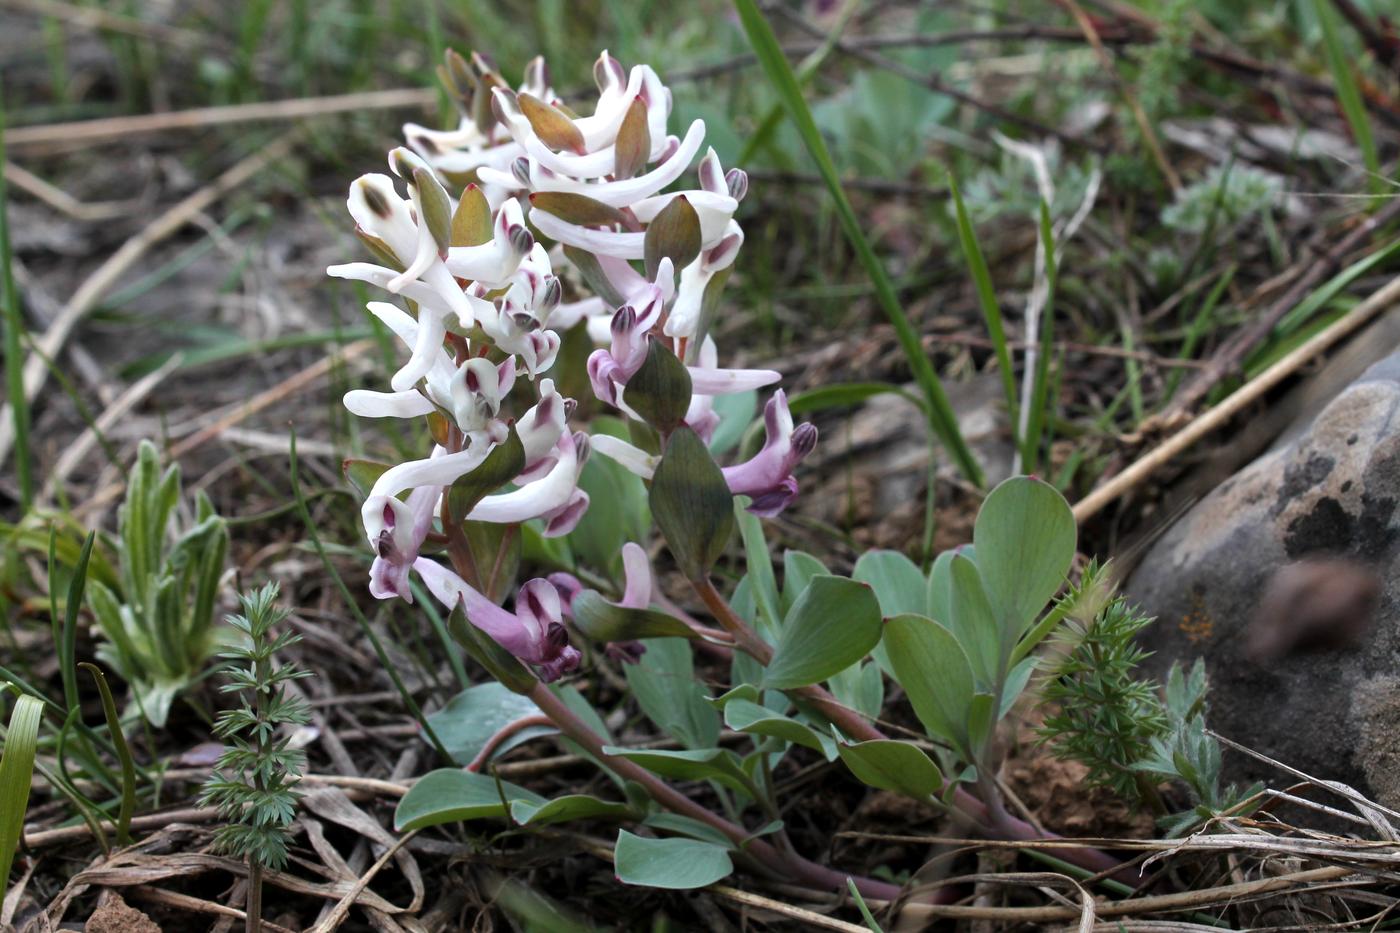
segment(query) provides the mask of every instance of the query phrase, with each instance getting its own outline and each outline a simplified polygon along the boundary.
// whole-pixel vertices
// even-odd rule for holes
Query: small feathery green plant
[[[1174,662],[1163,683],[1135,677],[1136,667],[1150,655],[1136,644],[1136,634],[1153,620],[1115,591],[1107,567],[1093,562],[1061,604],[1065,621],[1051,643],[1040,698],[1053,709],[1037,732],[1055,757],[1085,764],[1091,784],[1107,787],[1124,798],[1138,798],[1158,812],[1159,824],[1173,837],[1221,814],[1240,811],[1260,788],[1223,785],[1220,743],[1205,728],[1208,683],[1201,659],[1188,669]],[[1180,782],[1190,795],[1190,809],[1170,814],[1156,787],[1163,781]]]
[[[1155,793],[1135,765],[1152,754],[1152,740],[1167,733],[1169,724],[1154,682],[1134,677],[1136,667],[1149,655],[1136,644],[1135,634],[1152,621],[1113,589],[1106,566],[1091,563],[1074,589],[1065,598],[1065,621],[1050,647],[1051,662],[1040,694],[1044,701],[1055,706],[1055,712],[1046,717],[1038,733],[1056,758],[1078,761],[1088,767],[1091,784],[1108,787],[1123,797],[1141,796],[1155,805]]]
[[[248,861],[250,870],[248,911],[250,930],[260,913],[262,868],[280,869],[286,864],[289,832],[300,794],[296,789],[305,765],[304,753],[289,746],[289,736],[278,734],[282,727],[304,724],[309,719],[305,702],[285,692],[286,683],[310,675],[293,664],[277,664],[275,655],[301,640],[293,631],[273,632],[289,616],[289,611],[276,605],[279,589],[276,583],[270,583],[250,595],[240,594],[243,614],[226,618],[244,641],[220,653],[228,662],[223,693],[241,693],[242,705],[219,715],[214,732],[229,742],[200,797],[202,806],[217,806],[226,823],[215,832],[215,848]]]

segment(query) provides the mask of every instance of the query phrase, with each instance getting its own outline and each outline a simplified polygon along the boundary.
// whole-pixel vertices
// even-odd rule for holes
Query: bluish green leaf
[[[1008,675],[1004,686],[1001,707],[998,713],[998,718],[1004,718],[1010,711],[1015,702],[1025,689],[1040,660],[1035,657],[1028,657],[1012,668]]]
[[[974,529],[976,563],[990,603],[998,619],[1003,639],[1014,642],[1030,627],[1063,582],[1076,553],[1077,529],[1073,514],[1062,496],[1051,485],[1033,477],[1014,477],[1003,482],[988,495],[979,512]]]
[[[733,844],[726,835],[710,824],[696,819],[665,811],[651,812],[642,822],[642,825],[713,844],[723,848],[733,848]]]
[[[914,615],[902,615],[886,621],[884,639],[897,681],[903,686],[918,717],[930,734],[948,741],[968,759],[973,758],[968,723],[970,706],[974,695],[974,680],[966,655],[951,632],[929,619]]]
[[[758,627],[761,632],[777,633],[780,618],[778,590],[770,553],[760,518],[747,511],[746,505],[747,499],[735,498],[734,509],[745,551],[747,576],[758,614]]]
[[[870,587],[856,581],[834,576],[815,577],[785,617],[779,639],[763,679],[765,686],[777,689],[805,686],[822,681],[863,658],[880,642],[882,621],[879,603]]]
[[[427,715],[427,719],[454,760],[464,766],[472,762],[494,735],[511,723],[527,717],[541,715],[540,710],[529,697],[514,692],[494,681],[469,687],[456,695],[442,708]],[[557,730],[546,724],[519,729],[500,742],[491,753],[494,759],[521,744],[539,736],[554,734]]]
[[[851,745],[841,744],[838,748],[841,759],[859,780],[871,787],[897,792],[918,800],[924,800],[940,791],[943,785],[943,778],[936,764],[919,748],[911,743],[891,740],[874,740]]]
[[[906,555],[892,550],[879,550],[865,552],[858,560],[852,573],[853,579],[870,584],[879,602],[882,615],[887,618],[906,613],[928,615],[927,588],[923,573]],[[888,657],[882,643],[872,653],[884,672],[893,673]]]
[[[732,730],[746,734],[773,737],[819,751],[830,761],[836,757],[835,742],[828,736],[799,721],[773,711],[752,701],[737,698],[729,701],[724,707],[725,725]]]
[[[662,777],[679,780],[714,780],[748,796],[756,796],[749,778],[743,770],[736,755],[727,749],[717,748],[680,750],[660,749],[632,749],[606,745],[603,752],[611,756],[628,759]]]
[[[739,443],[746,429],[755,416],[758,408],[758,394],[756,390],[714,396],[713,409],[720,419],[708,446],[711,453],[717,456],[727,453]]]
[[[883,705],[884,689],[882,669],[878,663],[872,662],[849,667],[828,679],[828,685],[832,693],[840,703],[857,711],[872,719],[878,718]]]
[[[541,804],[525,800],[513,800],[509,809],[513,821],[521,825],[545,825],[587,819],[622,820],[630,819],[636,815],[630,806],[622,803],[604,800],[588,795],[574,794],[553,799]]]
[[[789,550],[784,553],[784,578],[780,604],[781,613],[786,614],[814,577],[831,573],[820,560],[804,551]]]
[[[613,856],[617,879],[626,884],[669,889],[691,889],[704,887],[728,876],[734,870],[728,848],[710,843],[678,838],[655,839],[643,837],[620,830]]]
[[[542,806],[546,803],[546,799],[528,790],[483,774],[454,769],[441,769],[429,773],[414,784],[400,801],[395,812],[395,829],[400,832],[449,823],[488,818],[503,818],[516,800]]]
[[[969,558],[960,554],[954,554],[949,563],[951,582],[950,618],[940,621],[953,632],[970,661],[977,683],[983,689],[991,689],[1001,677],[1001,658],[1010,653],[1011,645],[1001,645],[1003,636],[985,590],[977,565]]]
[[[624,666],[624,673],[632,695],[642,710],[655,725],[690,748],[709,748],[716,744],[719,732],[719,716],[708,703],[705,689],[696,681],[689,642],[683,639],[662,638],[643,641],[647,649],[637,663]]]

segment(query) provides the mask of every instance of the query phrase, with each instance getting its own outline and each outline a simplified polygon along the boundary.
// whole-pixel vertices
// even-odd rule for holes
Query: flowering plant
[[[605,52],[594,65],[599,100],[584,116],[556,99],[544,63],[534,60],[514,91],[485,58],[448,53],[442,75],[463,110],[455,131],[405,126],[409,146],[390,153],[388,175],[365,175],[352,184],[348,204],[359,235],[380,262],[332,266],[329,274],[381,286],[408,306],[371,302],[368,309],[409,347],[409,358],[384,391],[353,390],[345,404],[360,417],[427,418],[435,445],[426,457],[398,464],[350,463],[367,490],[360,517],[374,556],[369,579],[373,596],[412,601],[412,577],[452,613],[448,630],[500,683],[469,688],[460,699],[479,717],[520,714],[459,756],[470,769],[434,771],[415,785],[396,813],[400,829],[493,815],[525,825],[588,817],[636,821],[664,838],[620,832],[614,858],[622,881],[668,887],[700,886],[722,878],[742,858],[812,887],[842,888],[846,875],[800,857],[782,829],[772,769],[796,746],[842,761],[865,784],[960,808],[988,832],[1025,839],[1036,831],[1003,811],[995,781],[994,726],[1011,708],[1035,665],[1028,652],[1055,622],[1033,624],[1060,585],[1074,553],[1074,525],[1062,498],[1040,481],[1018,478],[992,494],[978,524],[977,554],[944,555],[929,578],[900,554],[867,554],[852,579],[829,574],[814,557],[788,552],[780,591],[759,520],[782,512],[799,493],[794,469],[816,444],[816,428],[796,424],[781,388],[763,406],[764,443],[750,459],[721,468],[709,448],[721,423],[716,397],[768,387],[778,372],[721,367],[709,326],[744,237],[734,215],[749,185],[741,169],[724,170],[696,119],[681,136],[667,135],[672,96],[648,65],[626,68]],[[672,559],[719,628],[705,627],[658,590],[643,542],[618,543],[624,578],[612,599],[563,570],[519,585],[510,611],[497,604],[510,549],[526,533],[548,540],[570,535],[590,508],[622,509],[620,502],[591,502],[579,479],[592,452],[645,481],[647,506]],[[629,790],[626,803],[578,795],[551,800],[476,773],[518,730],[545,718]],[[623,664],[632,699],[684,749],[631,749],[613,745],[603,720],[564,677],[580,670],[594,643]],[[577,326],[599,345],[586,359],[592,394],[625,418],[626,431],[587,434],[569,423],[578,409],[552,379],[564,332]],[[939,749],[887,739],[872,723],[881,713],[885,675],[900,681]],[[694,678],[692,645],[732,658],[731,689],[713,698]],[[738,527],[748,574],[728,599],[710,581]],[[704,780],[721,799],[723,817],[674,788],[670,780]],[[717,744],[721,722],[752,740],[745,754]],[[898,887],[862,877],[854,882],[864,894],[894,899]],[[666,191],[695,163],[697,187]],[[763,830],[744,825],[748,806],[769,818]],[[1096,870],[1114,864],[1097,853],[1079,853]]]

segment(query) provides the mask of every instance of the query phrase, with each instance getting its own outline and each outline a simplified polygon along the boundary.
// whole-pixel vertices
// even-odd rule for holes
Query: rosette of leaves
[[[1178,781],[1187,788],[1191,804],[1188,809],[1162,818],[1159,822],[1169,836],[1180,836],[1204,821],[1226,814],[1242,815],[1248,801],[1263,790],[1261,782],[1245,788],[1222,782],[1222,758],[1220,744],[1206,729],[1205,720],[1208,683],[1203,660],[1198,659],[1189,670],[1178,663],[1172,664],[1162,691],[1163,709],[1169,725],[1162,734],[1152,739],[1150,753],[1134,765],[1135,769],[1158,779]]]
[[[183,505],[180,470],[173,464],[162,473],[155,445],[143,440],[118,517],[118,535],[113,543],[120,585],[116,590],[93,578],[88,585],[88,602],[103,638],[96,655],[130,685],[133,705],[154,727],[164,727],[174,698],[200,677],[222,641],[214,616],[229,540],[226,524],[203,491],[196,495],[191,509]],[[178,517],[181,510],[192,514],[193,522],[182,524]]]

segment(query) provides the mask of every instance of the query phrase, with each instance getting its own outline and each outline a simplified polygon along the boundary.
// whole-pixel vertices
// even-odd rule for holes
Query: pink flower
[[[792,472],[796,464],[814,448],[817,440],[817,429],[807,422],[795,428],[784,392],[778,389],[766,405],[764,414],[766,438],[764,445],[754,457],[742,464],[724,468],[723,474],[731,492],[749,496],[752,501],[748,511],[763,517],[771,517],[780,513],[797,496],[798,484]]]
[[[514,614],[498,606],[473,588],[452,571],[431,560],[420,558],[412,564],[433,596],[449,610],[461,605],[469,622],[486,634],[517,658],[538,668],[542,681],[551,682],[578,667],[581,654],[569,644],[559,593],[548,580],[537,578],[524,583],[516,595]]]

